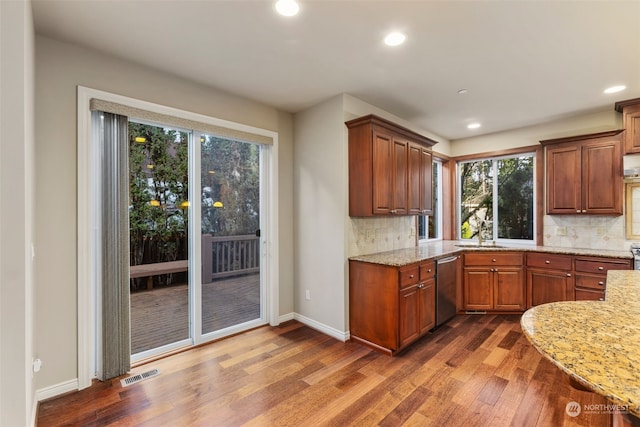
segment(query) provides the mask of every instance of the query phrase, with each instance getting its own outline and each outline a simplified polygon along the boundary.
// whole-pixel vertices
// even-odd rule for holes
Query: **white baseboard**
[[[60,395],[68,392],[75,391],[79,389],[78,380],[74,379],[68,381],[51,386],[36,390],[36,401],[40,402],[40,401]]]
[[[288,321],[293,320],[295,315],[293,312],[283,315],[281,315],[278,319],[280,324],[281,323]]]
[[[344,332],[309,318],[297,313],[294,313],[294,319],[306,325],[323,333],[341,341],[345,342],[349,340],[350,336],[349,331]]]

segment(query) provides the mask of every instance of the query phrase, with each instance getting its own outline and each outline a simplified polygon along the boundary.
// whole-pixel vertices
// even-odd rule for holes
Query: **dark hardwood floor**
[[[392,359],[354,343],[343,343],[294,321],[275,327],[264,327],[140,366],[132,370],[134,375],[157,367],[160,375],[123,388],[119,380],[96,382],[90,388],[39,403],[38,426],[99,426],[112,425],[135,426],[348,426],[516,426],[608,426],[609,415],[598,413],[570,417],[565,410],[568,403],[574,401],[582,405],[607,403],[602,397],[572,388],[561,371],[539,355],[522,334],[518,316],[469,315],[459,316]]]

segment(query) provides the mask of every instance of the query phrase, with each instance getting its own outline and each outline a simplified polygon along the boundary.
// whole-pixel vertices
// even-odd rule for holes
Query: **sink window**
[[[535,153],[517,154],[518,155],[478,159],[458,162],[458,205],[460,222],[458,232],[461,239],[477,239],[480,235],[483,240],[494,241],[535,241],[535,181],[534,177],[535,165]]]
[[[434,159],[432,167],[433,177],[432,182],[433,186],[432,191],[433,215],[421,215],[417,217],[418,229],[419,241],[434,240],[442,240],[442,225],[443,211],[442,202],[443,198],[442,195],[443,191],[442,178],[443,162],[438,159]]]

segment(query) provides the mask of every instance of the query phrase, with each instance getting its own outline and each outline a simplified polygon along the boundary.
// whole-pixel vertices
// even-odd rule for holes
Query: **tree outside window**
[[[477,238],[481,232],[482,240],[492,240],[505,239],[534,241],[534,154],[527,154],[511,157],[484,159],[459,163],[460,195],[460,226],[459,235],[464,239]]]

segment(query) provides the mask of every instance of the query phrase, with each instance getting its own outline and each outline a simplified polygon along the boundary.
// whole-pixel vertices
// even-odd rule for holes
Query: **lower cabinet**
[[[402,267],[396,267],[349,260],[350,299],[349,304],[350,335],[352,340],[357,341],[388,354],[394,354],[431,330],[435,325],[435,261],[429,261]]]
[[[493,311],[523,311],[526,304],[524,282],[523,254],[515,252],[483,252],[481,253],[468,253],[464,255],[463,294],[463,309],[468,310]]]
[[[549,254],[545,253],[531,252],[526,255],[527,259],[527,305],[530,307],[550,302],[574,300],[573,286],[574,280],[572,273],[573,257],[569,255]]]
[[[575,300],[605,300],[606,277],[608,270],[627,270],[632,269],[632,261],[625,259],[618,259],[595,257],[588,257],[576,256],[574,268],[575,270]]]

